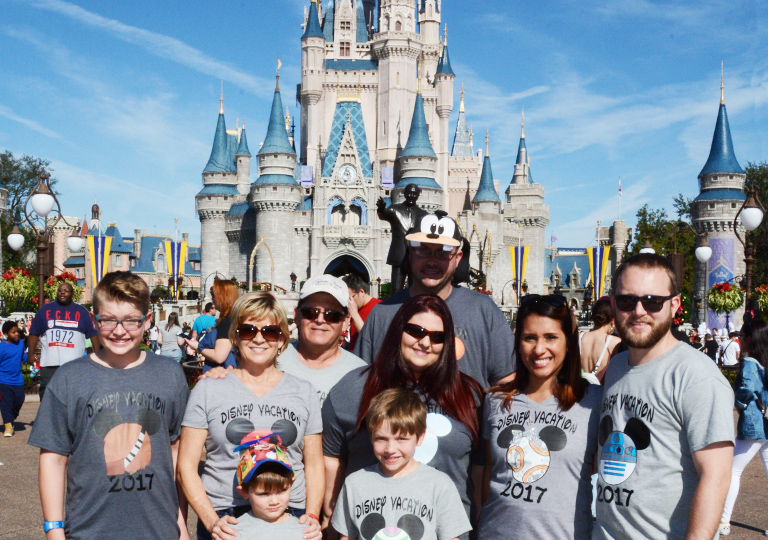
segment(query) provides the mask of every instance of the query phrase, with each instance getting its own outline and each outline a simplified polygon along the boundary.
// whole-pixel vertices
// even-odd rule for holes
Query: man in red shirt
[[[370,312],[381,300],[370,296],[370,285],[356,274],[350,274],[341,278],[346,284],[349,290],[350,299],[348,308],[352,323],[349,330],[350,350],[354,349],[357,338]]]

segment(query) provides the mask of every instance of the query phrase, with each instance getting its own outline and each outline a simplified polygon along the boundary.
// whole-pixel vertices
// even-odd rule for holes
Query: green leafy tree
[[[756,287],[762,284],[768,283],[768,216],[765,216],[759,228],[749,234],[749,238],[755,245],[755,256],[756,260],[753,270],[753,286]],[[746,176],[746,183],[747,187],[756,187],[758,191],[758,195],[760,200],[764,206],[768,205],[768,162],[755,163],[749,162],[745,168]]]

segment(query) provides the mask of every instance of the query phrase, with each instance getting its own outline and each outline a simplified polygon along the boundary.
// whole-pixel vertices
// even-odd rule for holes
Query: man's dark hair
[[[671,264],[663,256],[653,253],[642,253],[633,256],[623,261],[617,269],[613,279],[613,284],[614,292],[616,291],[621,277],[626,270],[633,267],[648,270],[652,270],[657,269],[665,271],[670,281],[670,294],[675,295],[678,293],[678,285],[674,270]]]
[[[7,336],[7,335],[11,328],[18,327],[18,325],[16,322],[11,320],[8,320],[3,324],[2,329],[2,333]]]
[[[204,313],[208,313],[214,307],[212,303],[213,302],[209,302],[205,304],[204,309]]]
[[[368,296],[370,293],[370,285],[365,281],[357,274],[349,274],[341,278],[348,287],[350,289],[356,292],[362,289]]]

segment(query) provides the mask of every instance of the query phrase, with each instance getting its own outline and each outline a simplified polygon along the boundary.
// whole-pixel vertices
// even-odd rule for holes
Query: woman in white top
[[[621,341],[619,337],[613,335],[614,329],[614,312],[609,298],[603,297],[596,302],[593,308],[592,317],[594,324],[593,330],[579,336],[581,363],[584,376],[594,384],[600,384],[605,373],[605,369]]]
[[[175,312],[170,313],[166,324],[158,327],[162,340],[162,346],[161,355],[172,358],[180,362],[182,357],[182,353],[180,345],[184,344],[184,340],[178,336],[183,331],[179,323],[178,314]]]

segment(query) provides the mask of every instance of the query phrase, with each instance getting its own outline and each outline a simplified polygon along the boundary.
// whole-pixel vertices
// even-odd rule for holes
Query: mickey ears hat
[[[416,226],[412,228],[406,239],[414,248],[422,243],[443,244],[444,250],[449,251],[454,248],[462,245],[462,237],[457,223],[444,211],[439,210],[434,213],[424,215]]]

